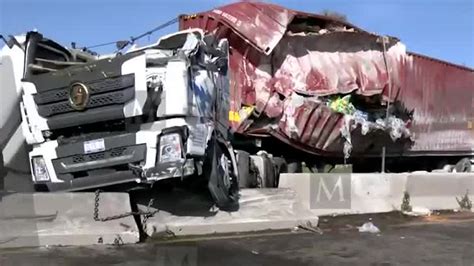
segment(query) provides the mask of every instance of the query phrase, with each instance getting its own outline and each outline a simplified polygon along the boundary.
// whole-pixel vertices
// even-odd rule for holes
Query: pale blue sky
[[[17,34],[32,29],[36,29],[48,36],[68,46],[72,40],[81,45],[91,45],[135,36],[180,14],[204,11],[231,2],[223,0],[173,0],[73,0],[0,0],[0,34]],[[369,31],[399,37],[407,46],[409,50],[474,68],[474,0],[298,0],[272,0],[271,2],[307,12],[318,12],[328,9],[346,14],[349,21]],[[150,40],[154,40],[161,34],[168,33],[177,29],[177,24],[152,36]],[[113,51],[113,46],[98,50],[100,52]]]

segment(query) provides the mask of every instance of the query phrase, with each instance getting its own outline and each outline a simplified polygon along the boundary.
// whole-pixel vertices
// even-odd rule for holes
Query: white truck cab
[[[101,57],[86,51],[66,48],[36,32],[29,32],[21,38],[16,39],[16,45],[2,49],[1,87],[13,90],[17,94],[7,93],[11,99],[2,97],[2,106],[8,106],[8,110],[20,107],[22,130],[28,144],[33,147],[29,155],[33,182],[37,188],[50,191],[77,191],[124,183],[136,183],[149,184],[164,179],[200,176],[207,171],[211,193],[217,202],[230,202],[238,186],[235,168],[236,164],[232,149],[227,144],[229,88],[227,74],[228,45],[226,39],[217,43],[199,29],[190,29],[162,37],[154,44],[139,48],[134,47],[126,52]],[[218,180],[209,176],[217,176],[215,166],[222,163],[231,165],[222,168],[226,174]],[[216,147],[229,147],[222,149],[216,155]]]

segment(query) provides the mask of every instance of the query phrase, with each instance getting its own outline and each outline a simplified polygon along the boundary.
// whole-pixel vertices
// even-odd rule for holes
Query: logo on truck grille
[[[80,83],[74,83],[73,85],[72,83],[69,93],[69,101],[72,107],[76,110],[84,110],[89,100],[89,91],[87,87],[84,84]]]

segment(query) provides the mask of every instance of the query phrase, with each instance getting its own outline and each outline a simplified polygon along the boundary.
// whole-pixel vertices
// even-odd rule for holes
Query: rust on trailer
[[[406,108],[413,111],[413,118],[409,125],[412,135],[410,139],[392,141],[387,135],[376,131],[362,134],[360,125],[348,127],[351,132],[352,144],[352,154],[380,153],[381,146],[386,146],[389,152],[401,155],[418,154],[426,155],[447,152],[472,154],[474,145],[474,131],[468,127],[473,117],[474,70],[406,51],[404,44],[394,37],[388,37],[384,47],[379,36],[367,32],[351,24],[328,17],[296,11],[272,4],[241,2],[224,6],[191,16],[180,16],[180,29],[197,27],[213,33],[219,38],[228,38],[231,47],[229,64],[231,69],[231,124],[234,131],[243,134],[255,134],[273,136],[302,150],[316,154],[341,156],[346,140],[341,134],[348,124],[343,114],[331,111],[320,99],[329,95],[350,93],[363,96],[382,95],[384,102],[402,101]]]

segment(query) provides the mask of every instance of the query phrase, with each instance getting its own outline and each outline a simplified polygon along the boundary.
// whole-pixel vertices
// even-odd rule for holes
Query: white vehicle
[[[154,44],[141,48],[134,48],[123,54],[101,57],[86,51],[66,48],[36,32],[29,32],[22,38],[11,38],[9,43],[1,51],[2,62],[9,62],[8,66],[4,64],[1,71],[16,72],[11,80],[2,80],[0,86],[14,86],[21,95],[20,105],[22,130],[28,144],[32,145],[30,156],[32,178],[36,188],[51,191],[75,191],[125,183],[151,184],[159,180],[175,178],[197,178],[201,176],[208,178],[208,186],[215,201],[221,206],[235,201],[238,188],[238,178],[235,153],[227,140],[228,128],[229,84],[227,76],[228,45],[226,39],[216,43],[211,36],[204,36],[201,29],[191,29],[163,37]]]

